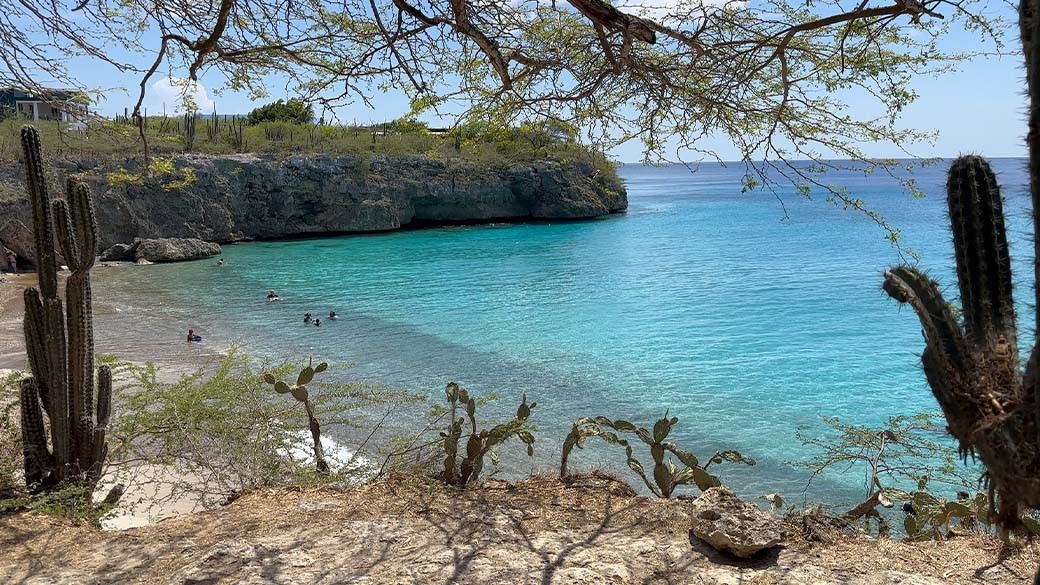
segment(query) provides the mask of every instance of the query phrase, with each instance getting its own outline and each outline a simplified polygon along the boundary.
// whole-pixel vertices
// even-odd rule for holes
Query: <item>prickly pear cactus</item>
[[[39,134],[34,127],[24,126],[21,135],[27,173],[27,188],[33,210],[34,236],[39,286],[25,290],[24,334],[32,376],[22,381],[20,393],[26,486],[33,492],[51,489],[65,482],[94,486],[100,477],[107,452],[105,437],[110,416],[112,383],[111,370],[106,366],[98,367],[95,391],[94,352],[90,276],[97,249],[97,230],[92,197],[86,185],[69,180],[65,199],[51,200],[46,187]],[[66,283],[66,311],[59,297],[55,237],[72,272]],[[48,444],[43,412],[50,427]]]
[[[313,407],[309,399],[309,395],[306,385],[311,383],[315,374],[323,372],[328,368],[328,364],[323,362],[315,366],[311,363],[300,372],[294,385],[277,379],[275,375],[269,372],[264,374],[263,378],[266,383],[271,384],[279,394],[291,394],[293,398],[304,405],[308,418],[310,431],[312,435],[314,455],[318,474],[328,474],[330,469],[324,455],[321,439],[320,424],[315,416]]]

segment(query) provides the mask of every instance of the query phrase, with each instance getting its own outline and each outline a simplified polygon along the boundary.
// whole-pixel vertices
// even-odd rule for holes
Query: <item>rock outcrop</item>
[[[781,523],[773,514],[761,510],[755,505],[742,501],[729,489],[722,487],[715,487],[707,490],[691,504],[692,534],[715,549],[726,552],[741,558],[749,558],[762,551],[777,546],[782,540]]]
[[[242,154],[238,155],[180,155],[174,159],[175,173],[112,184],[108,178],[113,169],[97,168],[84,175],[96,195],[101,247],[130,242],[137,238],[194,238],[218,243],[305,235],[393,230],[408,225],[556,218],[591,218],[627,209],[626,191],[615,173],[585,162],[534,161],[503,168],[485,168],[463,160],[433,160],[423,156],[341,155],[314,154],[287,156]],[[0,216],[30,225],[31,211],[26,200],[0,202]],[[129,162],[124,170],[131,174],[140,173],[139,163]],[[78,169],[58,169],[57,174]]]
[[[158,239],[144,239],[136,241],[132,247],[133,258],[137,261],[146,260],[153,263],[158,262],[173,262],[199,259],[221,254],[221,247],[217,244],[200,240],[196,238],[160,238]]]

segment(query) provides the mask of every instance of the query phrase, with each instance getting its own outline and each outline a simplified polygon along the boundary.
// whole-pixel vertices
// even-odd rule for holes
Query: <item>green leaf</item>
[[[670,431],[670,426],[668,418],[662,418],[655,423],[653,433],[653,438],[655,443],[659,443],[666,438]]]
[[[918,534],[920,530],[920,526],[915,516],[907,514],[904,519],[904,528],[908,536],[914,536]]]
[[[701,467],[691,468],[692,477],[695,483],[700,490],[705,491],[713,487],[717,487],[722,485],[720,480],[706,471]]]
[[[308,366],[301,371],[296,382],[296,385],[304,385],[308,384],[312,381],[315,371],[312,367]]]
[[[665,465],[656,465],[654,469],[654,478],[659,488],[664,496],[667,497],[671,494],[673,487],[672,475]]]
[[[699,467],[699,462],[696,456],[692,453],[678,448],[670,449],[672,453],[676,455],[682,463],[688,467],[693,468]]]
[[[631,433],[636,431],[636,428],[634,424],[628,421],[620,419],[618,419],[613,422],[613,428],[620,432],[627,432]]]
[[[891,488],[885,488],[883,491],[884,496],[894,501],[900,501],[904,502],[911,501],[913,497],[910,493],[899,489]]]
[[[520,421],[526,421],[529,417],[531,412],[530,408],[527,404],[526,399],[526,395],[523,395],[521,404],[519,406],[517,411],[516,418]]]
[[[305,386],[296,386],[291,389],[292,396],[296,399],[301,402],[306,402],[308,399],[308,392]]]
[[[945,506],[945,511],[950,517],[961,518],[972,516],[973,512],[970,507],[960,502],[954,501],[948,501]]]
[[[277,381],[274,387],[275,391],[281,394],[289,393],[290,389],[289,385],[283,381]]]

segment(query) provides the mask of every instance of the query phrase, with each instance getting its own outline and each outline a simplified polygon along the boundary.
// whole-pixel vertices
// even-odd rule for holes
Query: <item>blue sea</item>
[[[312,355],[349,368],[334,375],[409,391],[442,401],[444,384],[456,380],[477,394],[496,393],[501,397],[480,411],[501,421],[513,412],[522,392],[538,404],[532,419],[538,427],[535,458],[528,460],[520,443],[500,447],[505,478],[557,469],[561,441],[576,417],[603,415],[649,426],[667,411],[681,421],[670,439],[704,457],[719,449],[735,449],[758,460],[756,467],[719,466],[719,475],[740,493],[751,497],[773,492],[834,503],[851,502],[864,495],[865,475],[861,468],[838,469],[807,484],[808,473],[790,465],[817,453],[796,440],[796,432],[820,433],[824,416],[862,425],[879,425],[892,416],[939,410],[918,364],[923,340],[916,316],[887,298],[880,289],[884,269],[902,259],[878,225],[862,213],[836,208],[821,191],[808,200],[792,188],[741,193],[741,165],[702,164],[696,167],[623,165],[619,171],[629,190],[629,212],[595,220],[458,226],[375,234],[226,245],[223,268],[211,260],[180,264],[99,269],[94,292],[105,314],[98,336],[100,347],[125,348],[132,338],[135,357],[184,362],[194,356],[182,340],[188,327],[204,337],[203,346],[222,349],[235,342],[252,355],[274,359]],[[915,200],[890,176],[846,171],[829,173],[824,181],[845,187],[902,232],[901,243],[920,254],[920,264],[945,283],[951,300],[957,301],[944,201],[946,162],[915,169],[911,175],[928,196]],[[1031,239],[1023,160],[993,160],[1006,197],[1022,308],[1028,306]],[[602,448],[577,452],[570,465],[576,469],[604,466],[625,472],[622,452]],[[389,423],[403,430],[418,428],[426,406],[402,408],[390,415]],[[304,312],[325,317],[331,309],[341,317],[318,328],[303,324]],[[279,304],[264,300],[269,288],[285,297]]]

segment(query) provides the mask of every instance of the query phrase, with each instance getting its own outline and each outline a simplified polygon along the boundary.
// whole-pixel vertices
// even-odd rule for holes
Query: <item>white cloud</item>
[[[189,108],[193,108],[202,113],[207,113],[213,110],[214,102],[208,95],[206,88],[200,83],[182,78],[168,77],[152,83],[149,89],[149,97],[148,101],[154,109],[150,114],[161,112],[164,106],[167,113],[179,114],[185,112]]]

